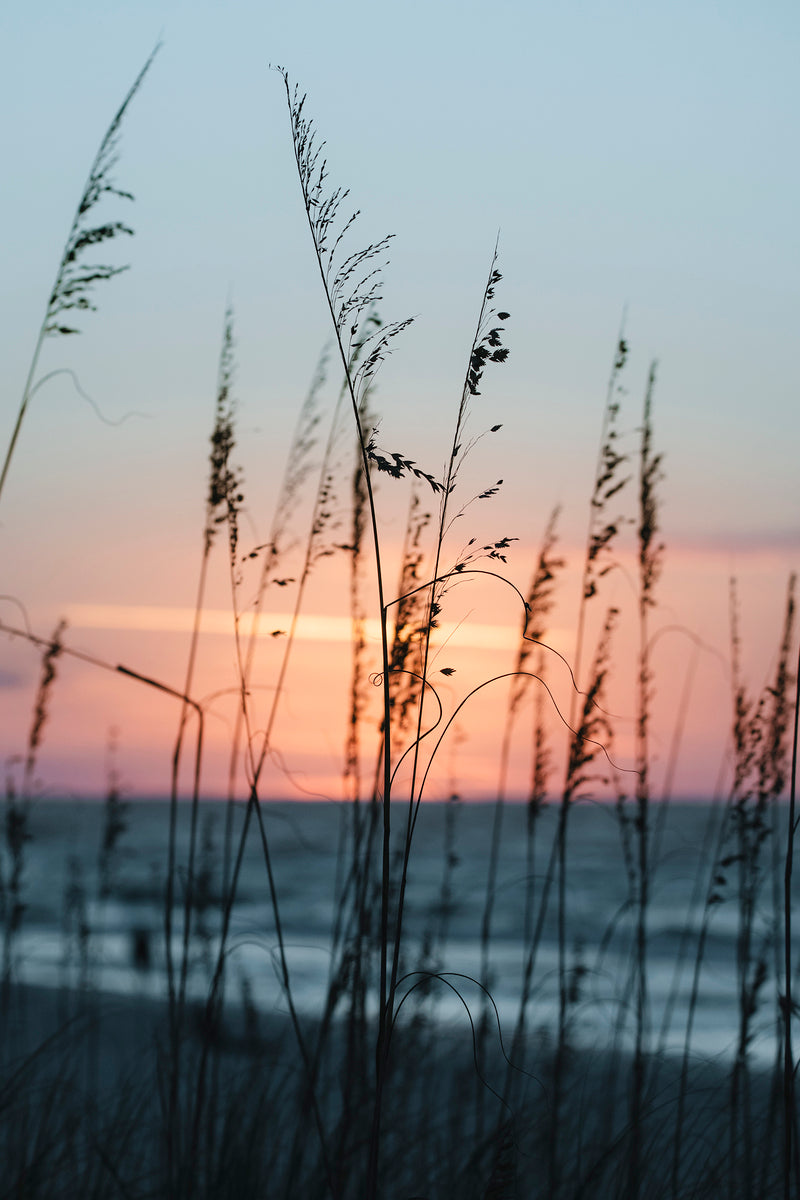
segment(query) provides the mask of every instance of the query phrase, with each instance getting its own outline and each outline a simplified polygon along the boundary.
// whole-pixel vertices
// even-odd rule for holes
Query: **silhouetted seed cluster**
[[[789,657],[795,614],[795,576],[791,576],[789,585],[775,681],[755,702],[747,696],[741,681],[739,616],[736,580],[730,582],[731,653],[733,684],[733,735],[734,774],[723,847],[729,851],[717,860],[707,902],[708,912],[728,898],[729,869],[736,867],[736,974],[739,1024],[735,1058],[730,1079],[730,1139],[732,1148],[741,1138],[744,1149],[743,1168],[748,1194],[755,1195],[752,1150],[747,1140],[752,1114],[750,1095],[750,1049],[757,1032],[754,1022],[769,974],[769,957],[773,949],[774,925],[761,920],[763,894],[769,881],[769,864],[765,862],[765,843],[777,834],[775,806],[787,777],[790,676]],[[778,1036],[789,1039],[790,935],[788,923],[784,927],[786,942],[784,988],[777,998],[782,1027]],[[790,1054],[784,1060],[784,1101],[789,1111],[794,1109],[793,1082],[795,1069]],[[786,866],[785,888],[791,888],[790,857]],[[787,1166],[785,1194],[789,1194],[789,1170]],[[778,842],[773,841],[773,870]]]
[[[66,629],[66,622],[62,620],[57,625],[51,642],[43,654],[42,663],[42,673],[36,697],[32,723],[29,735],[24,774],[24,794],[29,795],[32,784],[36,758],[39,750],[48,713],[48,703],[52,687],[56,677],[56,663],[63,647],[63,636]]]
[[[732,653],[734,681],[733,745],[734,763],[731,814],[731,832],[735,838],[737,850],[720,861],[712,902],[719,903],[725,898],[721,890],[727,885],[726,869],[735,863],[740,864],[740,888],[752,894],[752,904],[761,881],[761,850],[770,834],[771,803],[781,795],[786,785],[788,764],[789,691],[794,682],[789,669],[789,656],[795,616],[795,577],[791,576],[789,583],[783,628],[774,683],[755,701],[748,696],[740,677],[740,659],[741,645],[738,627],[738,603],[735,580],[731,580]]]
[[[304,486],[312,467],[311,457],[317,442],[317,434],[321,418],[319,397],[327,379],[328,367],[328,352],[327,347],[321,354],[310,386],[299,415],[273,523],[272,539],[268,544],[270,558],[276,559],[283,548],[289,526]],[[272,580],[277,584],[285,581]]]
[[[580,724],[570,742],[564,800],[568,803],[581,798],[576,795],[579,788],[591,781],[593,776],[586,771],[610,739],[612,731],[608,718],[600,704],[610,664],[610,645],[618,610],[612,606],[608,611],[591,669],[591,683],[584,696]]]
[[[153,60],[158,46],[143,67],[106,132],[91,169],[68,239],[46,312],[44,331],[47,335],[74,334],[80,332],[76,326],[62,323],[62,314],[73,311],[97,311],[91,295],[95,285],[125,271],[129,267],[83,263],[83,258],[90,248],[104,244],[123,234],[131,237],[134,231],[121,221],[106,222],[93,226],[88,218],[92,211],[104,198],[113,196],[133,201],[133,194],[116,186],[111,175],[118,160],[118,148],[121,124],[127,108],[140,86]]]
[[[370,684],[367,660],[366,613],[362,594],[364,557],[364,540],[367,533],[369,514],[369,498],[363,458],[356,448],[356,460],[351,473],[351,492],[349,544],[340,544],[339,548],[349,555],[349,583],[352,629],[352,668],[350,684],[350,701],[345,753],[344,781],[346,793],[357,806],[361,796],[361,723],[370,703],[372,688]],[[362,429],[374,426],[375,418],[370,406],[370,395],[368,389],[362,397],[357,414],[359,437],[363,442]],[[364,323],[366,328],[382,328],[382,319],[374,309]],[[354,815],[354,835],[359,838],[361,831],[358,818]]]
[[[218,380],[214,427],[211,436],[210,470],[207,506],[206,543],[209,548],[217,525],[228,523],[231,559],[235,559],[238,543],[238,512],[244,497],[241,491],[242,470],[231,466],[231,455],[235,445],[235,404],[232,393],[234,360],[233,313],[230,307],[226,312],[218,372]],[[216,511],[224,506],[224,512]]]
[[[544,638],[546,629],[546,619],[553,607],[556,572],[564,567],[565,560],[554,553],[557,538],[556,525],[560,510],[557,506],[549,518],[536,565],[525,602],[525,622],[516,662],[516,679],[511,707],[516,708],[521,698],[517,691],[527,691],[530,676],[521,674],[526,671],[533,646]]]
[[[290,117],[293,144],[306,214],[324,282],[333,321],[345,357],[349,359],[355,345],[359,345],[362,360],[350,380],[353,390],[353,399],[357,404],[369,387],[379,367],[389,351],[390,342],[412,322],[410,318],[382,325],[365,335],[370,315],[382,298],[382,271],[388,261],[386,256],[393,235],[388,235],[348,255],[345,250],[345,241],[360,214],[358,209],[345,219],[341,217],[340,209],[350,190],[339,188],[329,191],[327,161],[323,155],[325,141],[318,141],[312,121],[304,116],[305,95],[301,96],[297,87],[290,89],[287,71],[277,67],[284,80]]]
[[[498,252],[495,248],[489,275],[483,294],[477,328],[470,351],[469,360],[457,416],[451,452],[445,471],[445,490],[440,517],[440,532],[442,539],[452,520],[448,521],[447,502],[455,487],[460,466],[478,439],[465,439],[471,397],[481,395],[479,388],[487,363],[505,363],[509,352],[502,344],[500,336],[504,327],[494,324],[495,320],[507,321],[511,315],[505,311],[497,312],[491,307],[496,285],[503,278],[496,266]],[[485,490],[476,498],[485,499],[495,494],[503,482],[499,479],[494,486]],[[489,431],[496,432],[503,426],[496,424]]]
[[[553,754],[545,719],[545,705],[547,694],[543,687],[538,687],[536,694],[532,750],[531,779],[527,802],[527,811],[528,833],[541,812],[547,805],[548,787],[553,768]],[[541,678],[544,672],[544,650],[540,649],[536,666],[536,673]]]
[[[661,571],[664,543],[655,541],[658,531],[657,515],[658,505],[656,490],[663,477],[661,454],[653,454],[652,445],[653,434],[651,417],[652,407],[652,396],[655,380],[656,364],[652,363],[650,370],[645,399],[641,446],[639,550],[642,597],[642,602],[650,607],[655,604],[653,592]],[[605,498],[623,485],[618,484]]]
[[[479,386],[487,362],[502,363],[508,359],[509,349],[502,346],[500,334],[503,330],[502,326],[490,328],[472,349],[467,379],[469,391],[472,396],[480,396]],[[501,273],[496,269],[491,272],[491,281],[486,293],[487,302],[494,298],[494,285],[502,279]],[[507,312],[499,312],[495,315],[501,321],[507,320],[511,315]]]
[[[443,491],[443,485],[430,474],[418,467],[414,461],[407,458],[398,452],[382,453],[376,447],[377,430],[374,430],[366,447],[367,456],[370,462],[374,464],[378,471],[386,473],[395,478],[403,478],[407,472],[417,479],[426,481],[435,493]]]
[[[425,589],[421,588],[421,570],[425,557],[421,545],[422,537],[431,520],[431,513],[419,511],[419,498],[414,494],[411,503],[398,591],[400,598],[395,608],[395,623],[390,652],[390,707],[399,733],[405,733],[410,726],[411,717],[419,697],[422,670],[421,649],[428,625],[429,607]],[[445,668],[443,674],[451,673]]]
[[[328,471],[323,475],[319,486],[310,536],[310,547],[309,566],[314,565],[323,558],[333,555],[338,547],[322,540],[326,530],[335,528],[336,482],[335,471]]]
[[[763,741],[763,749],[759,762],[757,792],[762,800],[783,795],[787,784],[788,768],[788,744],[790,712],[789,693],[796,682],[789,668],[789,658],[796,611],[795,593],[796,577],[793,573],[789,579],[783,632],[774,683],[767,690],[766,705],[767,709],[766,726]]]
[[[618,433],[615,422],[619,412],[619,401],[614,397],[622,390],[617,381],[626,363],[628,347],[624,339],[620,337],[609,386],[609,398],[606,408],[599,466],[591,499],[592,518],[584,580],[584,598],[589,599],[597,592],[597,580],[605,576],[614,566],[611,562],[599,568],[600,559],[607,555],[623,517],[618,516],[611,520],[607,520],[606,509],[609,501],[622,490],[629,480],[629,476],[620,478],[620,469],[628,458],[617,450]]]
[[[475,538],[470,538],[466,545],[460,553],[457,561],[452,569],[451,574],[460,574],[477,562],[486,559],[507,562],[507,556],[502,552],[508,550],[513,542],[520,541],[515,537],[503,537],[494,542],[479,546]],[[446,591],[446,581],[442,586]]]
[[[554,553],[557,538],[556,525],[560,510],[557,506],[551,515],[546,528],[537,563],[525,603],[525,623],[517,657],[516,672],[509,707],[511,713],[515,713],[532,681],[529,661],[535,644],[543,642],[546,632],[547,618],[553,607],[556,575],[565,565],[565,560]],[[548,780],[552,769],[553,759],[545,722],[546,689],[540,683],[536,691],[530,789],[528,799],[528,822],[535,821],[546,802]],[[544,648],[538,645],[535,673],[541,681],[545,673]]]
[[[360,773],[361,755],[360,729],[364,714],[369,706],[366,658],[366,614],[362,597],[363,546],[367,527],[368,499],[363,463],[359,455],[351,475],[351,521],[350,544],[341,547],[350,557],[350,571],[349,575],[351,615],[353,632],[352,645],[352,666],[349,715],[346,744],[344,776],[346,788],[351,799],[357,803],[360,799],[361,787]],[[362,421],[365,415],[363,406],[358,420]]]
[[[738,603],[735,580],[731,580],[730,591],[733,686],[733,736],[734,774],[726,842],[732,848],[717,861],[707,904],[710,909],[726,900],[730,869],[736,866],[738,913],[737,948],[737,977],[739,996],[739,1035],[732,1084],[733,1124],[738,1123],[739,1089],[748,1069],[747,1054],[755,1033],[752,1023],[768,973],[768,938],[758,936],[756,921],[760,896],[766,883],[767,871],[763,851],[772,831],[773,803],[779,798],[786,782],[788,752],[789,690],[793,683],[788,667],[795,612],[795,576],[790,577],[775,683],[755,702],[747,696],[741,681]]]
[[[266,590],[269,585],[284,587],[296,581],[294,577],[275,578],[273,572],[277,570],[281,557],[291,548],[290,527],[301,494],[312,468],[311,456],[317,443],[317,431],[321,419],[319,397],[327,378],[328,350],[326,347],[319,358],[312,381],[299,413],[268,541],[253,548],[242,561],[256,559],[262,551],[266,551],[253,609],[259,610]]]
[[[325,447],[315,497],[303,576],[307,578],[313,568],[321,559],[332,556],[337,550],[352,551],[351,545],[333,540],[333,535],[341,526],[343,517],[338,482],[345,470],[339,448],[343,431],[342,421],[347,407],[345,402],[349,392],[346,378],[341,387]],[[348,367],[348,374],[351,379],[363,346],[363,341],[352,346]],[[368,319],[373,326],[380,327],[380,319],[373,312]],[[368,391],[362,397],[361,412],[365,411]]]
[[[503,537],[497,541],[486,545],[481,548],[487,558],[507,563],[507,556],[502,552],[509,548],[512,542],[520,540],[514,537]]]

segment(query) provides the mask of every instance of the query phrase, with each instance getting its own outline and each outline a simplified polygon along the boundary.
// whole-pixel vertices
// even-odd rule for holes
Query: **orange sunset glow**
[[[68,622],[64,645],[99,662],[61,657],[40,768],[48,793],[101,794],[104,789],[109,731],[115,730],[119,767],[127,790],[163,795],[181,703],[138,680],[102,668],[119,665],[181,691],[195,610],[189,607],[80,602],[41,606],[30,615],[36,632],[47,638],[60,615]],[[724,778],[730,719],[728,573],[738,564],[742,612],[743,664],[757,687],[767,684],[774,665],[785,587],[785,556],[778,548],[737,555],[688,549],[669,549],[662,584],[654,652],[653,777],[663,783],[683,702],[689,705],[672,787],[679,796],[709,796]],[[442,742],[427,790],[430,799],[442,799],[455,789],[466,798],[487,798],[497,786],[498,750],[521,628],[518,597],[496,580],[464,579],[452,593],[435,638],[430,674],[447,716],[477,687]],[[354,626],[348,616],[309,611],[299,614],[273,740],[274,750],[260,784],[265,796],[341,799]],[[236,657],[231,609],[204,609],[194,696],[207,707],[203,778],[206,795],[227,794],[231,737],[238,703]],[[631,588],[634,560],[621,558],[616,580],[607,580],[606,604],[621,608],[620,626],[614,642],[608,706],[617,719],[611,756],[624,775],[631,768],[636,643]],[[32,716],[18,694],[33,696],[39,672],[39,653],[22,639],[7,638],[3,718],[9,744],[24,749]],[[261,612],[251,698],[256,730],[264,725],[293,614],[286,609]],[[579,584],[576,547],[559,583],[558,600],[545,642],[570,663],[574,650],[574,620]],[[529,786],[531,733],[536,689],[532,689],[516,722],[510,792],[523,799]],[[374,676],[361,733],[365,787],[377,755],[381,692]],[[308,601],[316,609],[325,593],[344,605],[348,578],[343,562],[323,562]],[[545,659],[552,702],[567,719],[572,695],[566,664],[552,654]],[[363,624],[370,672],[376,677],[380,662],[380,625],[372,616]],[[552,710],[548,724],[556,756],[563,753],[567,733]],[[514,551],[507,573],[523,589],[522,550]],[[238,626],[243,646],[253,630],[252,614],[244,610]],[[244,755],[237,766],[243,787]],[[599,798],[614,794],[599,785]],[[20,626],[10,610],[8,625]],[[600,610],[591,629],[596,637]]]
[[[576,697],[570,682],[609,368],[622,330],[627,352],[613,389],[622,488],[602,516],[618,526],[587,614],[578,681],[584,689],[606,611],[618,607],[604,686],[617,779],[597,779],[596,798],[609,798],[631,778],[639,633],[637,543],[642,406],[651,367],[657,545],[665,545],[648,618],[652,652],[650,744],[652,786],[699,798],[724,785],[731,707],[730,577],[738,579],[741,675],[752,697],[769,683],[780,638],[789,577],[800,561],[795,359],[790,260],[795,228],[775,199],[790,193],[763,166],[746,173],[771,221],[749,220],[758,199],[728,186],[728,162],[739,162],[740,139],[728,145],[732,119],[718,125],[718,162],[670,104],[616,119],[616,92],[606,93],[608,128],[623,126],[633,147],[606,170],[596,160],[597,138],[569,106],[535,126],[510,97],[493,143],[494,171],[443,212],[446,173],[456,179],[466,130],[482,126],[475,94],[461,91],[451,147],[398,128],[390,150],[378,128],[355,133],[317,59],[312,74],[333,170],[342,170],[361,210],[350,250],[392,231],[391,262],[382,263],[381,321],[415,320],[392,337],[368,396],[373,452],[415,464],[393,479],[372,460],[386,602],[397,594],[411,491],[431,516],[419,537],[418,581],[433,569],[439,501],[424,478],[444,479],[473,333],[499,224],[495,319],[504,348],[466,407],[442,548],[444,571],[473,553],[472,568],[495,570],[525,596],[550,512],[557,506],[553,605],[545,620],[546,723],[554,764],[549,786],[557,793]],[[124,117],[114,178],[137,199],[110,195],[106,217],[136,229],[108,245],[109,263],[132,268],[94,284],[91,309],[79,310],[80,336],[46,336],[1,496],[2,622],[46,641],[63,618],[67,651],[58,661],[35,766],[45,794],[103,794],[111,729],[123,784],[131,794],[165,794],[181,702],[115,670],[120,664],[181,694],[185,685],[200,570],[225,296],[232,304],[230,468],[242,483],[233,600],[225,523],[215,524],[191,692],[206,707],[203,794],[225,795],[241,688],[232,609],[239,609],[240,653],[249,642],[258,575],[282,500],[286,465],[304,398],[317,391],[300,481],[283,516],[280,569],[263,599],[248,695],[253,739],[272,720],[269,754],[259,785],[265,797],[341,797],[350,714],[353,632],[349,566],[355,438],[295,177],[281,79],[259,68],[245,104],[236,54],[226,58],[232,115],[211,170],[207,133],[220,120],[196,74],[225,34],[206,13],[202,45],[185,31],[160,51]],[[466,574],[447,588],[433,635],[429,682],[442,702],[442,725],[424,741],[428,752],[458,708],[435,756],[426,795],[492,796],[512,682],[523,616],[520,595],[498,579]],[[3,200],[16,245],[3,276],[17,281],[13,309],[2,328],[8,442],[64,231],[102,122],[87,104],[111,113],[133,65],[123,36],[115,47],[114,72],[73,80],[55,123],[32,95],[25,116],[33,140],[54,156],[46,190],[23,170]],[[364,788],[375,770],[380,725],[380,620],[371,532],[364,528],[356,615],[365,640],[359,738]],[[2,637],[0,710],[5,761],[26,756],[43,648],[11,634]],[[538,682],[533,681],[515,710],[508,790],[517,799],[527,795]],[[315,513],[323,512],[274,715],[268,716],[285,655]],[[60,31],[45,38],[57,89]],[[591,190],[572,174],[580,161],[595,163]],[[199,106],[188,124],[177,95],[194,95]],[[673,164],[675,120],[683,130],[681,167]],[[20,162],[21,148],[10,131],[5,160]],[[235,771],[240,790],[248,770],[241,746]],[[395,86],[369,68],[377,95]],[[717,103],[697,79],[710,122]],[[424,728],[438,705],[432,690]]]

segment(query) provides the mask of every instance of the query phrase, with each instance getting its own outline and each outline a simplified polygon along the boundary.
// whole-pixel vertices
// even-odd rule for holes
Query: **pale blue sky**
[[[108,406],[146,408],[180,420],[209,390],[221,310],[230,287],[239,313],[242,411],[260,423],[258,390],[267,373],[280,390],[301,388],[325,326],[293,172],[281,80],[266,67],[279,62],[298,80],[329,148],[333,181],[349,185],[367,237],[397,233],[386,290],[386,316],[418,315],[418,322],[385,373],[386,406],[419,417],[440,396],[445,430],[495,233],[499,227],[513,360],[489,399],[509,427],[518,411],[535,409],[537,430],[558,452],[548,464],[546,502],[561,488],[553,467],[571,444],[577,472],[590,463],[607,363],[623,303],[639,384],[651,355],[662,361],[656,416],[674,474],[692,494],[712,468],[722,493],[717,529],[772,533],[793,525],[797,510],[796,438],[798,275],[797,66],[800,16],[793,5],[566,3],[319,4],[138,2],[45,3],[6,9],[1,20],[4,190],[1,265],[11,304],[1,331],[6,388],[16,393],[76,196],[104,125],[157,37],[164,47],[127,121],[118,176],[138,197],[129,214],[138,236],[121,250],[134,269],[100,294],[101,313],[87,320],[82,345],[51,347],[48,362],[80,361],[84,385]],[[676,494],[674,516],[685,533],[697,506]],[[520,423],[504,453],[531,433]],[[751,511],[737,507],[745,487]]]
[[[510,363],[487,379],[471,428],[504,427],[475,453],[476,490],[503,475],[505,492],[480,516],[488,532],[536,540],[553,503],[564,503],[563,537],[572,545],[583,537],[605,383],[623,306],[631,350],[623,428],[636,428],[649,360],[659,358],[655,437],[666,455],[663,525],[669,548],[714,554],[715,572],[703,577],[714,617],[677,613],[706,634],[724,619],[728,571],[748,576],[755,556],[769,556],[770,587],[800,561],[797,332],[800,313],[797,137],[800,10],[788,3],[454,2],[276,4],[193,0],[81,0],[80,4],[42,0],[34,6],[3,6],[0,22],[1,275],[5,299],[0,335],[3,387],[0,442],[9,434],[41,316],[76,201],[103,130],[156,40],[164,45],[124,124],[117,181],[137,194],[134,206],[111,209],[137,231],[111,251],[133,269],[97,291],[99,312],[84,317],[82,337],[50,343],[41,367],[74,366],[84,387],[111,418],[133,410],[147,414],[113,429],[99,423],[62,378],[38,394],[25,424],[0,515],[6,591],[35,609],[47,602],[192,604],[197,546],[222,313],[229,293],[236,307],[242,452],[256,533],[263,535],[295,412],[328,329],[295,176],[282,80],[267,67],[279,63],[298,81],[328,149],[332,183],[350,187],[364,241],[396,233],[384,291],[385,318],[417,317],[380,375],[381,441],[436,471],[443,458],[492,247],[500,229],[501,307],[509,310]]]

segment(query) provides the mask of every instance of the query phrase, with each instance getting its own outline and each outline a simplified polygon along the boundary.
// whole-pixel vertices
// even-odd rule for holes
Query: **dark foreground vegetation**
[[[756,1197],[800,1195],[793,1034],[796,1011],[792,897],[797,690],[793,675],[794,591],[790,580],[773,684],[752,697],[740,675],[736,589],[731,586],[732,780],[720,803],[707,873],[695,881],[702,918],[690,937],[688,1017],[683,1055],[656,1054],[649,1003],[649,917],[659,862],[660,815],[651,780],[654,609],[664,549],[658,532],[662,463],[653,443],[654,366],[647,377],[636,462],[619,449],[619,402],[628,349],[622,332],[613,357],[590,505],[575,651],[569,665],[547,648],[547,629],[560,562],[554,513],[524,594],[502,575],[510,538],[451,547],[464,461],[473,444],[466,418],[485,381],[507,357],[496,253],[483,290],[444,472],[437,478],[404,454],[380,449],[372,405],[376,372],[408,322],[383,323],[378,306],[388,238],[355,251],[347,193],[328,186],[326,162],[300,96],[282,71],[304,210],[333,332],[341,390],[327,445],[319,447],[318,387],[314,386],[300,414],[269,539],[252,551],[239,533],[246,486],[236,464],[233,316],[225,315],[194,630],[183,681],[154,680],[125,665],[95,663],[175,697],[176,735],[165,823],[163,922],[166,992],[162,1002],[112,998],[95,982],[90,961],[103,903],[114,895],[116,856],[127,820],[116,777],[111,777],[95,880],[77,877],[65,901],[65,953],[79,966],[77,987],[62,994],[26,985],[18,951],[26,910],[26,871],[37,760],[62,656],[74,653],[62,625],[49,636],[3,622],[0,629],[39,648],[43,666],[26,749],[7,781],[2,869],[2,1077],[0,1081],[0,1195],[11,1197],[329,1197],[340,1200],[548,1197]],[[332,953],[328,987],[312,1022],[297,1011],[261,787],[291,656],[295,624],[287,631],[265,718],[254,718],[257,617],[272,586],[283,585],[293,514],[319,455],[322,459],[302,567],[293,579],[296,621],[314,565],[331,550],[331,500],[345,478],[350,497],[347,545],[353,625],[351,708],[346,716],[345,793],[339,873],[331,903]],[[480,687],[448,711],[439,696],[430,647],[450,587],[470,577],[490,578],[519,597],[520,637],[498,752],[497,800],[486,850],[478,1005],[472,1004],[466,1036],[443,1028],[428,1003],[437,990],[464,991],[464,981],[437,968],[435,955],[409,963],[403,936],[406,891],[419,811],[437,753],[463,702],[481,703]],[[613,799],[629,896],[624,915],[630,956],[615,1038],[594,1050],[575,1045],[572,1026],[582,970],[568,939],[571,822],[576,804],[598,794]],[[217,894],[207,888],[199,810],[205,707],[195,697],[195,669],[208,563],[222,541],[229,563],[239,696],[231,749],[230,791]],[[528,872],[521,954],[524,965],[517,1017],[500,1031],[491,998],[495,903],[513,731],[522,713],[533,715],[527,837],[531,865],[544,803],[557,804],[558,818],[544,873]],[[93,166],[58,269],[0,478],[1,494],[39,378],[39,355],[47,340],[73,333],[100,285],[121,268],[86,264],[98,248],[132,231],[94,210],[131,199],[112,179],[122,123],[148,62],[111,125]],[[235,990],[229,969],[230,935],[246,847],[259,844],[286,1015],[258,1020],[257,1003]],[[623,528],[631,519],[636,532],[636,670],[634,771],[617,770],[605,696],[621,614],[600,606]],[[693,1041],[693,1018],[704,1001],[704,957],[716,914],[735,912],[738,1034],[729,1060],[706,1063]],[[409,480],[414,489],[398,585],[389,588],[374,489],[380,476]],[[558,995],[549,1039],[532,1029],[528,1007],[540,984],[542,931],[555,915]],[[755,1016],[772,1006],[777,1050],[771,1071],[753,1068]],[[199,939],[206,947],[207,987],[199,1003],[188,986]],[[548,679],[554,669],[571,674],[568,711],[554,711]],[[452,863],[444,856],[439,937],[446,942]],[[381,644],[377,673],[368,659],[366,617],[379,617]],[[348,427],[355,460],[344,469],[339,448]],[[377,678],[381,699],[376,721],[367,699]],[[187,762],[194,782],[188,797],[178,787]],[[184,855],[177,827],[189,823]]]

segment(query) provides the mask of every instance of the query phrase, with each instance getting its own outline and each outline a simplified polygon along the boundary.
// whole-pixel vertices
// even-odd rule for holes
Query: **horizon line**
[[[147,605],[74,604],[66,606],[65,617],[71,628],[180,633],[192,632],[195,620],[194,608]],[[460,632],[465,635],[460,642],[475,649],[512,650],[518,647],[520,640],[520,627],[464,621],[460,622],[440,622],[433,634],[437,645]],[[299,640],[350,643],[353,637],[353,619],[348,616],[328,616],[321,614],[299,614],[295,635]],[[259,639],[269,639],[287,635],[294,618],[292,612],[271,612],[256,614],[247,611],[240,616],[239,627],[243,636],[250,636],[255,624]],[[231,610],[203,609],[199,632],[216,635],[229,635],[235,632]],[[366,618],[364,627],[367,638],[380,642],[381,628],[378,618]],[[563,641],[569,636],[567,631],[556,627],[548,632],[548,640]]]

